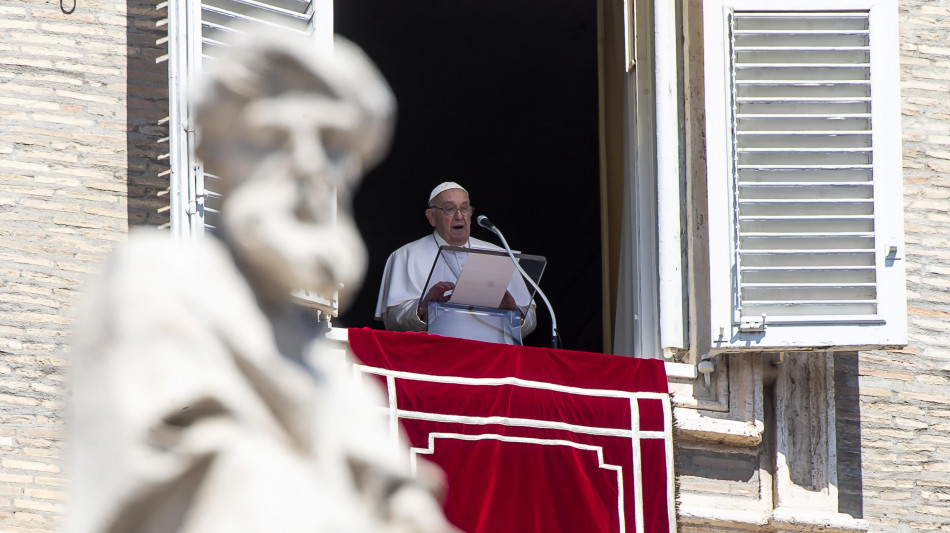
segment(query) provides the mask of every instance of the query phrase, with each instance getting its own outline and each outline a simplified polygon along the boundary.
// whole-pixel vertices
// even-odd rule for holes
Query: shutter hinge
[[[762,314],[760,318],[752,318],[742,317],[739,328],[739,333],[760,333],[765,331],[766,327],[766,315]]]

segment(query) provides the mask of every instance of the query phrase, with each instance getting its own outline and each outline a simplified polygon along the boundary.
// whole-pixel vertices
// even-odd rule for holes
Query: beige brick
[[[0,485],[0,496],[19,496],[23,494],[23,490],[17,487],[4,486]]]
[[[89,192],[65,190],[63,191],[58,191],[57,197],[93,202],[109,204],[124,203],[125,197],[105,195],[101,192]]]
[[[96,274],[101,268],[96,264],[80,264],[68,262],[57,262],[57,268],[67,271],[88,274]]]
[[[5,158],[0,158],[0,168],[5,168],[14,169],[18,171],[41,172],[48,172],[50,169],[49,165],[7,159]]]
[[[39,364],[47,366],[58,367],[66,367],[67,363],[66,359],[54,357],[38,357],[36,360]]]
[[[9,380],[2,380],[0,383],[0,388],[16,391],[21,391],[29,389],[30,384],[26,382],[13,381]]]
[[[950,161],[931,160],[927,166],[932,169],[938,172],[950,172]]]
[[[35,406],[40,405],[40,401],[34,398],[24,397],[0,393],[0,404],[18,405],[27,406]]]
[[[65,511],[65,506],[60,503],[47,502],[23,499],[14,499],[13,503],[15,507],[40,511],[53,512],[60,513]]]
[[[96,207],[84,207],[83,212],[94,215],[97,215],[112,218],[125,219],[129,216],[127,210],[112,209]]]
[[[55,202],[47,200],[36,200],[25,198],[19,202],[25,207],[44,210],[71,213],[80,213],[80,206],[78,205],[62,202]]]
[[[21,7],[11,6],[0,6],[0,15],[9,16],[22,16],[26,14],[26,10]]]
[[[932,375],[920,375],[916,377],[916,381],[923,384],[937,386],[946,386],[950,381],[947,379],[940,376]]]
[[[4,97],[0,97],[0,106],[6,106],[26,108],[34,109],[55,110],[59,110],[59,104],[52,102],[42,101],[31,99]]]
[[[916,433],[912,431],[900,431],[888,429],[879,429],[869,428],[865,434],[869,437],[875,437],[885,439],[912,439],[916,437]]]
[[[81,228],[104,229],[116,229],[116,224],[113,222],[104,222],[95,220],[67,218],[60,216],[54,216],[52,220],[55,224]]]
[[[950,517],[950,506],[943,506],[923,505],[917,507],[916,511],[923,514],[935,516]]]
[[[61,276],[57,276],[45,273],[28,271],[29,272],[23,272],[22,279],[30,280],[35,282],[52,284],[59,287],[66,286],[78,286],[78,280]]]
[[[924,54],[941,55],[950,56],[950,48],[946,47],[937,47],[926,45],[919,45],[919,51]]]
[[[31,475],[21,474],[17,474],[5,472],[0,472],[0,483],[9,483],[25,485],[34,482],[34,477]]]
[[[910,400],[914,400],[932,403],[950,404],[950,396],[943,395],[909,392],[900,392],[896,395],[901,399]]]
[[[56,464],[52,464],[32,461],[14,460],[16,459],[3,458],[0,462],[4,468],[33,471],[38,472],[43,472],[60,473],[60,468]]]
[[[907,310],[909,315],[924,316],[939,318],[950,318],[950,312],[945,310],[924,308],[910,305]]]
[[[17,20],[0,18],[0,29],[33,29],[36,27],[36,23],[32,21],[26,20]]]
[[[881,499],[888,500],[907,500],[912,497],[912,493],[904,491],[889,491],[881,494]]]
[[[0,348],[6,348],[16,350],[23,350],[23,345],[21,340],[8,338],[0,338]]]
[[[91,119],[68,115],[64,115],[37,113],[33,113],[30,119],[37,121],[81,127],[89,127],[95,125],[95,121],[91,120]]]
[[[12,415],[6,415],[0,414],[0,422],[6,425],[28,425],[36,423],[34,417],[20,414]],[[35,362],[35,358],[31,360]]]
[[[23,343],[24,350],[31,351],[44,351],[49,352],[57,350],[59,346],[55,344],[43,343]]]
[[[46,519],[42,515],[20,511],[15,511],[13,515],[14,520],[21,522],[28,522],[45,523]]]
[[[63,430],[59,428],[24,428],[20,431],[23,435],[32,438],[38,438],[58,440],[63,438],[64,436]]]
[[[41,69],[50,69],[54,66],[51,61],[43,59],[33,59],[16,56],[4,57],[0,55],[0,65],[12,65],[24,67],[35,67]]]
[[[901,371],[885,370],[863,368],[859,370],[859,375],[866,376],[872,376],[887,379],[895,379],[903,381],[912,381],[916,377],[914,373]]]
[[[22,46],[21,49],[23,53],[45,57],[80,59],[84,58],[84,53],[80,50],[78,51],[74,49],[61,47],[53,48],[46,46],[42,47],[32,46]]]
[[[21,452],[28,457],[36,458],[59,459],[60,455],[58,451],[50,448],[37,448],[23,447],[21,444]]]
[[[27,497],[40,499],[62,501],[66,499],[65,493],[59,491],[44,489],[26,489],[25,494]]]
[[[118,104],[120,100],[118,98],[111,96],[95,94],[90,94],[73,91],[63,90],[57,90],[56,94],[65,98],[83,101],[100,103],[110,105],[114,105]]]
[[[51,267],[53,266],[53,262],[47,259],[40,257],[6,253],[0,253],[0,261],[4,261],[17,264],[42,266]]]
[[[33,325],[44,324],[62,324],[67,325],[72,323],[70,318],[57,314],[44,313],[26,312],[17,312],[12,315],[13,321],[20,323],[25,323]]]
[[[38,392],[49,394],[62,394],[62,388],[57,386],[48,385],[40,383],[31,383],[30,388]]]
[[[903,462],[925,462],[929,460],[929,456],[922,454],[901,454],[898,459]]]
[[[940,462],[936,463],[929,463],[924,466],[924,470],[930,472],[950,472],[950,463],[944,462]]]
[[[74,163],[79,161],[79,156],[73,153],[68,152],[45,150],[27,150],[26,149],[17,151],[19,155],[32,159],[39,159],[64,163]],[[49,181],[45,181],[41,183],[49,183]]]
[[[65,487],[67,484],[66,480],[61,478],[51,477],[35,476],[34,483],[38,485],[50,486],[61,487]]]
[[[71,35],[103,36],[107,33],[105,29],[101,27],[90,25],[64,24],[57,23],[43,23],[39,26],[43,31]]]
[[[83,63],[76,63],[68,61],[56,61],[53,66],[57,69],[69,72],[86,73],[92,75],[96,75],[105,77],[120,78],[124,76],[126,71],[121,67],[107,67],[99,66]]]
[[[25,72],[19,75],[18,79],[24,81],[35,81],[46,82],[59,85],[67,84],[65,85],[81,86],[84,82],[76,76],[65,76],[54,73],[40,71],[38,72]],[[75,40],[63,39],[62,46],[75,46]],[[53,94],[53,89],[36,87],[36,89],[42,89],[45,94]],[[48,39],[48,35],[44,36],[39,36],[39,38]],[[14,38],[22,40],[19,36]]]

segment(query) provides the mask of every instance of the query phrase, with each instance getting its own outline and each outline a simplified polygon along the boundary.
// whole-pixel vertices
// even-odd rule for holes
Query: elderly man
[[[477,249],[501,250],[497,246],[470,236],[473,211],[468,192],[456,182],[445,182],[435,187],[430,194],[425,215],[433,229],[433,233],[401,247],[391,254],[385,267],[375,315],[377,320],[382,320],[388,330],[407,331],[423,331],[427,325],[427,305],[429,301],[443,302],[448,301],[463,266],[464,254],[449,255],[445,262],[440,262],[432,274],[432,281],[438,281],[420,298],[440,247],[444,245]],[[535,307],[520,277],[514,277],[499,307],[505,309],[519,309],[523,314],[522,335],[526,335],[533,331],[536,325]]]

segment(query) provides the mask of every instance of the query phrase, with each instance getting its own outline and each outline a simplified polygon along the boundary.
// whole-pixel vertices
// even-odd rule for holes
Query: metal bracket
[[[766,315],[762,314],[760,318],[752,318],[742,317],[739,328],[739,333],[760,333],[765,331],[766,327]]]
[[[705,385],[709,389],[711,382],[711,375],[715,370],[715,366],[709,353],[701,355],[701,359],[697,366],[697,371],[703,376]]]

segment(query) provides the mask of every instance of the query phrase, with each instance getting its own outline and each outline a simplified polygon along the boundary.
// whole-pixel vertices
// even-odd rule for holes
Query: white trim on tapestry
[[[426,454],[431,455],[435,450],[435,442],[438,438],[470,441],[487,440],[496,440],[501,442],[541,445],[546,446],[565,446],[586,451],[596,452],[599,468],[614,471],[617,477],[618,495],[618,509],[619,531],[626,531],[625,513],[623,506],[624,499],[622,466],[604,463],[603,447],[582,444],[560,439],[541,439],[526,437],[520,437],[504,436],[496,434],[485,434],[473,435],[450,433],[433,432],[428,434],[428,449],[410,448],[410,459],[411,471],[415,476],[416,470],[416,455]],[[638,490],[635,496],[635,508],[639,506],[642,516],[642,493]],[[643,529],[641,517],[637,524],[637,532],[642,533]],[[639,472],[638,465],[634,464],[635,477]]]

